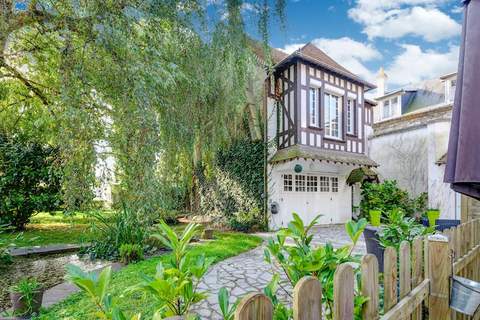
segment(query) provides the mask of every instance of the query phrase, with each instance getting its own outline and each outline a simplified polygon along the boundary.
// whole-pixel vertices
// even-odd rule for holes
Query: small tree
[[[61,172],[58,164],[58,148],[29,141],[20,137],[11,137],[0,133],[0,225],[10,225],[21,231],[35,212],[52,210],[58,208],[61,203],[60,197],[61,187]]]

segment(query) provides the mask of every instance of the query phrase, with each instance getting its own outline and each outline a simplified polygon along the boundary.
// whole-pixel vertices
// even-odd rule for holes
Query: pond
[[[5,310],[10,308],[9,287],[17,282],[24,277],[30,278],[34,277],[48,289],[65,281],[64,279],[66,272],[64,267],[68,264],[73,264],[79,266],[84,270],[89,271],[105,266],[109,262],[101,260],[90,260],[87,256],[83,258],[75,253],[70,252],[68,253],[63,253],[44,255],[40,256],[36,255],[21,257],[15,257],[14,263],[4,268],[0,268],[0,311]]]

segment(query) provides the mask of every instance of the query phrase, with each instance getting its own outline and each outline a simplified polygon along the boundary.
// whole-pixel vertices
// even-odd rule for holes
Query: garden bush
[[[368,218],[370,210],[380,210],[382,213],[382,221],[386,221],[386,213],[394,209],[401,209],[407,216],[411,217],[424,211],[426,207],[427,197],[425,193],[414,199],[410,198],[408,192],[400,188],[395,180],[387,180],[382,183],[373,183],[367,182],[363,183],[361,195],[362,199],[360,205],[360,217]]]
[[[61,173],[59,149],[49,145],[45,145],[19,137],[13,137],[0,133],[0,225],[10,225],[19,230],[23,230],[33,214],[40,211],[49,211],[57,209],[61,206]]]
[[[134,263],[140,261],[144,259],[143,250],[143,246],[138,244],[122,244],[119,249],[119,253],[120,259],[121,262],[127,264]]]
[[[92,224],[92,233],[96,235],[89,247],[85,249],[85,253],[89,254],[91,258],[97,258],[113,260],[119,259],[121,246],[126,244],[143,246],[148,235],[146,225],[140,219],[136,213],[124,207],[123,209],[117,212],[112,216],[105,217],[101,212],[92,212],[91,215],[95,220]]]

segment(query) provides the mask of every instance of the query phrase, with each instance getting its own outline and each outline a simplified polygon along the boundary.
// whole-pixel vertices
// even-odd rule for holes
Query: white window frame
[[[306,192],[318,192],[318,176],[314,175],[307,175],[306,178]]]
[[[383,103],[383,108],[382,119],[388,119],[390,117],[391,113],[390,104],[390,100],[385,100]]]
[[[324,97],[324,107],[325,111],[324,119],[325,137],[333,139],[341,140],[343,135],[342,107],[343,97],[329,92],[325,92]],[[335,118],[331,117],[332,113],[336,113],[337,126],[336,135],[334,134],[334,130],[333,128],[335,124]],[[332,102],[336,102],[336,109]]]
[[[309,116],[309,126],[315,127],[319,128],[319,110],[320,110],[318,101],[319,93],[319,89],[314,87],[310,87],[309,90],[309,110],[308,108]]]
[[[295,188],[295,192],[305,192],[306,190],[306,176],[304,175],[300,175],[296,174],[295,177],[295,184],[294,182]]]
[[[356,100],[348,97],[347,102],[347,134],[355,135],[355,119],[356,111],[355,113],[356,107]]]
[[[331,192],[336,193],[338,193],[339,189],[339,181],[338,177],[330,177],[331,187]]]
[[[320,176],[319,179],[319,191],[322,193],[326,192],[330,192],[330,177],[326,176]]]
[[[294,190],[294,178],[293,174],[284,174],[282,175],[283,185],[283,191],[286,192],[293,192]]]

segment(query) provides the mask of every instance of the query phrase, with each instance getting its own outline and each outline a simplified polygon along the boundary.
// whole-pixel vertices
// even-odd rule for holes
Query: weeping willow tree
[[[26,11],[16,11],[12,0],[0,0],[0,129],[15,134],[24,134],[60,146],[64,171],[63,194],[68,209],[83,209],[92,201],[98,147],[107,145],[116,162],[116,176],[120,182],[121,198],[131,209],[148,217],[170,200],[169,184],[181,185],[191,191],[193,204],[198,183],[215,150],[236,134],[246,105],[246,89],[252,76],[254,60],[246,42],[245,26],[242,15],[244,0],[225,0],[214,10],[202,0],[128,0],[30,1]],[[272,17],[283,19],[284,0],[258,0],[249,2],[257,9],[256,20],[265,45],[268,39],[268,25]]]

